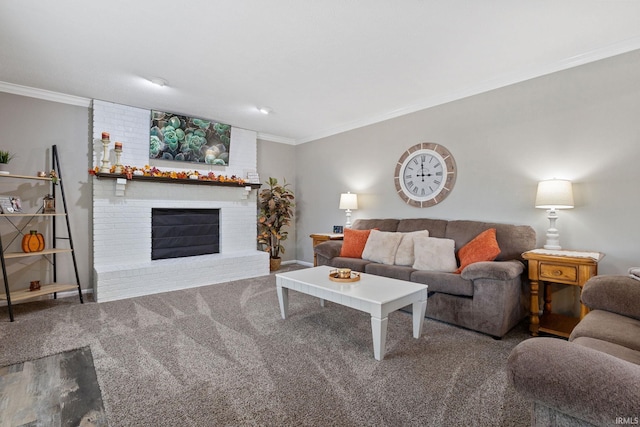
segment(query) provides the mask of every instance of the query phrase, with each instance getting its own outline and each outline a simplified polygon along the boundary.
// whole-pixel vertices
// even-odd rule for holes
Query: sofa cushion
[[[399,220],[397,219],[358,219],[353,222],[351,229],[356,230],[377,229],[381,231],[396,232]]]
[[[359,258],[336,257],[330,260],[330,266],[337,268],[348,268],[355,271],[361,272],[365,272],[365,267],[372,262]]]
[[[414,237],[420,235],[424,236],[429,237],[429,230],[419,230],[419,231],[400,233],[402,237],[397,249],[394,264],[398,265],[407,266],[411,266],[415,263],[414,250]]]
[[[403,237],[401,233],[391,232],[385,232],[374,229],[371,230],[362,253],[362,259],[368,260],[374,262],[390,265],[394,264],[397,249]]]
[[[370,263],[365,266],[365,273],[397,279],[401,280],[410,281],[412,272],[416,271],[413,268],[405,266],[389,265],[380,264],[376,263]]]
[[[579,337],[571,342],[600,351],[621,359],[628,361],[637,365],[640,365],[640,352],[617,344],[589,337]]]
[[[365,246],[371,230],[359,230],[345,229],[344,232],[343,243],[341,248],[340,257],[361,258]]]
[[[397,231],[402,233],[424,230],[428,230],[431,237],[444,238],[448,221],[440,219],[416,218],[418,219],[401,219],[397,225]]]
[[[572,341],[580,337],[588,337],[608,342],[632,349],[636,351],[640,351],[640,320],[602,310],[593,310],[584,317],[573,330],[568,340]]]
[[[455,242],[450,239],[437,238],[419,235],[414,237],[414,252],[415,260],[413,265],[413,269],[422,270],[448,272],[452,272],[456,270],[457,266],[455,255]]]
[[[486,230],[478,235],[458,251],[458,257],[460,260],[460,267],[454,273],[461,273],[464,268],[473,263],[485,261],[493,261],[500,253],[500,249],[496,240],[496,230],[493,228]]]
[[[496,239],[501,250],[500,255],[495,259],[499,261],[515,259],[522,260],[521,254],[536,247],[536,234],[534,229],[530,226],[493,223],[465,220],[453,220],[448,222],[445,237],[450,238],[456,241],[456,251],[465,245],[480,233],[490,228],[496,228]]]
[[[428,286],[428,292],[435,292],[448,294],[452,295],[472,297],[474,293],[473,281],[463,279],[460,275],[435,271],[419,270],[414,270],[411,274],[411,281],[414,282],[424,284]]]

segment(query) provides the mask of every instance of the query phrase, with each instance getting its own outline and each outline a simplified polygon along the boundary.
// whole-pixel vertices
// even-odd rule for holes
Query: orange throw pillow
[[[460,266],[454,273],[459,274],[467,266],[473,263],[484,261],[493,261],[501,252],[496,239],[496,228],[491,228],[481,233],[457,251],[460,262]]]
[[[344,229],[343,243],[340,254],[341,257],[357,258],[361,258],[365,246],[371,230],[354,230],[347,228]]]

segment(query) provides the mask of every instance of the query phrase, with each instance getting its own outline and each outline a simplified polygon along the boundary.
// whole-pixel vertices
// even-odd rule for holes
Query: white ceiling
[[[318,0],[314,1],[256,0],[120,0],[98,1],[74,0],[0,0],[0,91],[29,93],[30,88],[207,118],[258,131],[262,138],[281,142],[302,143],[548,73],[640,48],[640,0],[569,0]],[[161,77],[169,83],[163,88],[154,87],[147,79]],[[266,116],[257,111],[258,106],[269,106],[274,112]]]

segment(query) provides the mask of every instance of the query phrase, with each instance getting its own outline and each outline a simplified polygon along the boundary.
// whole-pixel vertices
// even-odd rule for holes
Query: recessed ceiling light
[[[151,77],[150,82],[157,86],[162,87],[166,86],[168,82],[164,79],[157,77],[156,78],[152,78]]]
[[[263,114],[267,115],[272,113],[274,111],[269,107],[259,107],[258,110]]]

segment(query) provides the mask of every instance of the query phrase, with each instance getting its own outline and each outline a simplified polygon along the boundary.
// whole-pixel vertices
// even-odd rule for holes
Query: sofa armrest
[[[314,247],[314,252],[319,255],[329,260],[340,255],[341,250],[343,242],[338,240],[330,240],[320,243]]]
[[[461,278],[468,280],[483,279],[506,280],[510,280],[515,278],[522,274],[524,270],[524,266],[520,261],[514,260],[508,261],[486,261],[474,263],[467,266],[461,273]]]
[[[637,417],[640,413],[640,366],[599,351],[570,342],[555,338],[531,338],[520,343],[512,351],[508,358],[507,367],[509,380],[520,394],[555,410],[597,425],[613,425],[618,417]]]
[[[591,277],[585,284],[581,293],[581,299],[584,304],[591,309],[599,309],[615,313],[640,320],[640,291],[640,281],[634,279],[630,277],[621,275],[604,275]]]

